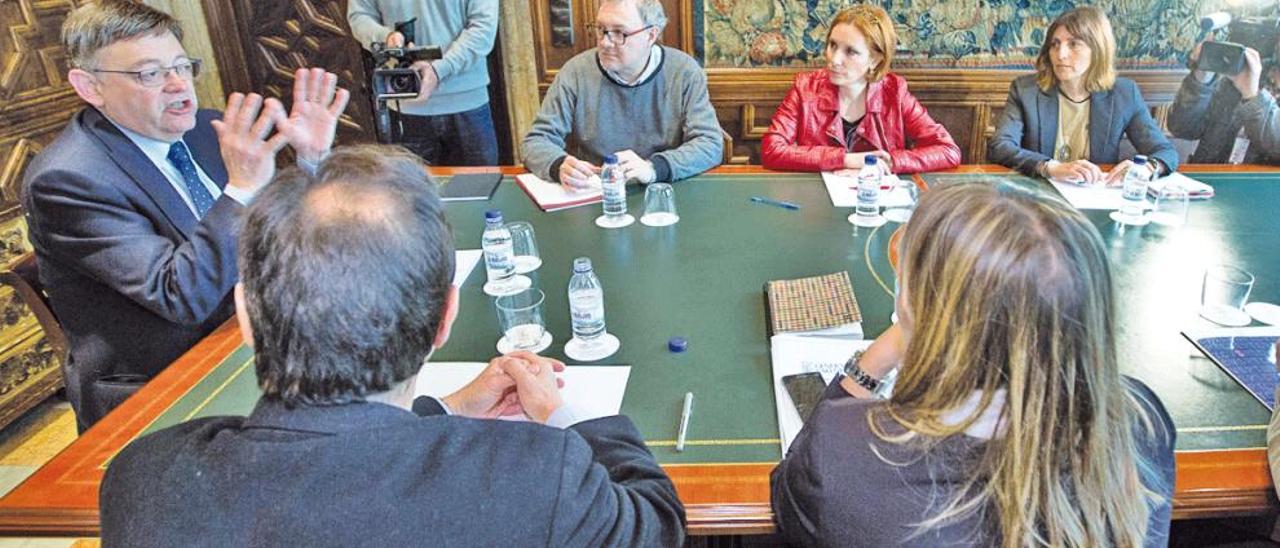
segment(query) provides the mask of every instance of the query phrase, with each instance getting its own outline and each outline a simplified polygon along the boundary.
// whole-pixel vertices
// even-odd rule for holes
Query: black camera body
[[[390,48],[379,42],[372,42],[369,49],[372,55],[374,63],[371,82],[374,101],[383,101],[391,99],[412,99],[419,95],[421,88],[421,80],[417,71],[409,67],[415,62],[436,60],[442,58],[442,49],[438,46]]]
[[[1231,20],[1228,26],[1228,41],[1220,42],[1204,42],[1197,65],[1197,69],[1231,76],[1240,73],[1245,67],[1244,51],[1247,47],[1257,50],[1264,66],[1273,61],[1276,56],[1276,44],[1280,34],[1280,17],[1247,17]]]

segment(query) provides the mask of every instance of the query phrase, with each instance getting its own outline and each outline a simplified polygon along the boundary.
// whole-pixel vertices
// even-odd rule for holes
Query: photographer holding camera
[[[498,21],[498,0],[349,0],[347,14],[353,36],[368,50],[374,42],[389,48],[406,48],[410,46],[438,46],[443,52],[441,59],[413,61],[411,66],[421,76],[420,92],[416,98],[393,102],[391,107],[397,111],[399,139],[394,141],[407,147],[434,166],[489,166],[498,164],[498,148],[488,96],[489,74],[485,59],[494,46]]]
[[[1277,63],[1277,52],[1280,48],[1280,32],[1276,32],[1275,19],[1270,19],[1261,24],[1253,22],[1232,23],[1229,37],[1242,44],[1215,43],[1212,35],[1197,45],[1190,55],[1191,72],[1185,77],[1168,117],[1168,127],[1174,136],[1185,139],[1198,139],[1199,143],[1190,163],[1261,163],[1280,164],[1280,113],[1275,97],[1280,87],[1280,67]]]

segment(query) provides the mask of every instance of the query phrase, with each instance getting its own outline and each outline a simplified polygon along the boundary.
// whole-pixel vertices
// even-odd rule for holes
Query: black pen
[[[776,206],[791,210],[797,210],[801,209],[801,205],[791,202],[771,199],[759,196],[752,196],[750,199],[751,202]]]

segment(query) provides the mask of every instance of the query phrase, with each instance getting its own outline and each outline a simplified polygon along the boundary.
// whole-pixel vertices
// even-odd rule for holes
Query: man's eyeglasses
[[[89,72],[102,73],[125,74],[131,75],[142,85],[148,87],[158,87],[164,85],[170,73],[176,73],[180,78],[191,81],[198,77],[201,71],[202,61],[198,59],[190,59],[168,67],[156,68],[137,71],[127,71],[94,69]]]
[[[630,37],[645,31],[653,27],[653,25],[647,25],[639,29],[629,32],[618,30],[610,30],[599,27],[592,27],[594,35],[608,45],[618,47],[625,45],[627,39]]]

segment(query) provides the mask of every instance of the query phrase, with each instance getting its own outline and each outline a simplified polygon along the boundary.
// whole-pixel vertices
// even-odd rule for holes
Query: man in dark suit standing
[[[280,174],[247,211],[239,252],[240,282],[234,294],[242,333],[255,347],[257,379],[264,395],[248,417],[212,417],[179,424],[135,441],[112,460],[100,490],[103,544],[125,546],[246,545],[351,546],[681,546],[685,514],[671,483],[627,417],[613,416],[575,423],[573,410],[561,400],[555,374],[564,364],[525,352],[494,358],[476,380],[443,399],[412,398],[417,377],[433,375],[427,357],[447,340],[458,309],[458,291],[451,285],[455,250],[441,203],[420,159],[400,147],[369,145],[335,150],[312,175],[294,168]],[[482,419],[521,412],[537,423]]]
[[[198,109],[192,82],[200,73],[201,61],[189,57],[181,44],[182,31],[175,18],[139,3],[110,0],[78,7],[63,24],[63,40],[71,67],[68,80],[88,106],[74,117],[60,136],[35,159],[25,174],[23,201],[43,283],[70,342],[70,360],[64,367],[68,395],[82,429],[90,426],[232,314],[231,290],[235,282],[235,233],[243,208],[274,174],[274,155],[286,144],[293,145],[300,163],[317,163],[329,149],[348,94],[336,88],[336,76],[317,69],[297,71],[292,109],[287,115],[279,100],[232,93],[223,121],[217,112]]]

